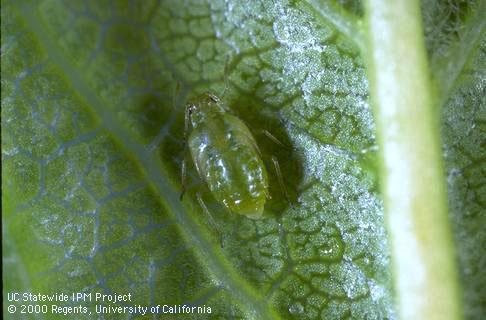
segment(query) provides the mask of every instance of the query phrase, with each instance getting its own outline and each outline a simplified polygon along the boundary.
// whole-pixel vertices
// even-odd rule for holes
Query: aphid
[[[186,107],[185,118],[184,143],[187,143],[198,174],[207,184],[214,198],[225,206],[229,211],[244,215],[249,218],[258,219],[262,217],[266,199],[270,197],[268,190],[268,181],[267,172],[255,140],[247,126],[238,118],[230,113],[226,106],[214,95],[207,92],[193,99]],[[183,189],[184,185],[186,165],[184,160],[182,168]],[[192,130],[188,138],[187,136],[191,124]]]

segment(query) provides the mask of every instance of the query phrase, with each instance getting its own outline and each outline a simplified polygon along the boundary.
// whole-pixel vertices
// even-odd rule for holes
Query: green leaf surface
[[[484,257],[486,253],[486,201],[486,155],[485,151],[486,141],[486,93],[485,89],[486,73],[486,21],[484,13],[486,9],[486,1],[452,1],[447,5],[433,1],[424,1],[422,5],[425,34],[425,41],[429,55],[432,72],[436,83],[438,106],[441,110],[440,125],[448,192],[449,217],[452,223],[459,267],[460,278],[463,291],[463,307],[465,319],[481,319],[486,313],[484,298],[486,294],[486,261]]]
[[[86,305],[92,314],[79,314],[77,318],[136,319],[395,319],[390,262],[378,177],[379,171],[374,124],[368,98],[368,84],[362,54],[365,42],[361,22],[363,11],[360,1],[138,1],[6,1],[2,2],[2,233],[4,292],[63,293],[132,293],[132,301],[116,304],[122,306],[190,305],[211,307],[211,313],[174,315],[96,314],[95,304],[111,305],[103,302],[66,303],[62,306]],[[484,128],[485,116],[483,24],[478,6],[460,7],[457,21],[444,13],[445,25],[437,25],[430,13],[437,3],[428,0],[422,4],[427,47],[442,109],[442,137],[448,176],[449,202],[461,272],[466,314],[471,320],[484,313],[484,254],[477,250],[485,242],[484,221]],[[183,200],[179,201],[181,162],[189,154],[183,148],[184,106],[190,97],[208,90],[222,96],[234,114],[247,123],[256,138],[269,173],[271,198],[265,208],[266,219],[253,220],[230,213],[213,198],[189,161],[188,190]],[[454,56],[464,61],[444,78],[442,69]],[[291,205],[278,181],[272,156],[278,160]],[[66,315],[49,313],[31,318],[64,319]],[[198,192],[216,223],[212,222],[198,200]],[[447,27],[453,23],[465,27],[452,34]],[[269,139],[264,130],[276,137],[285,147]],[[438,44],[434,33],[446,39]]]

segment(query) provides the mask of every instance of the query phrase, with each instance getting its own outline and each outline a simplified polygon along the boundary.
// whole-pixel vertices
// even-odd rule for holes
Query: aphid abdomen
[[[199,174],[206,183],[216,200],[224,205],[231,211],[256,219],[261,217],[268,192],[268,181],[266,169],[260,157],[254,140],[246,126],[237,118],[229,114],[221,113],[207,117],[205,122],[194,129],[189,139],[189,145],[191,154]]]

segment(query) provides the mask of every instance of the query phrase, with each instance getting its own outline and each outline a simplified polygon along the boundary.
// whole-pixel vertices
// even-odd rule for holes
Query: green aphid
[[[209,93],[205,93],[192,100],[186,107],[184,141],[187,141],[192,158],[199,175],[207,184],[214,198],[225,206],[229,211],[240,214],[252,219],[261,219],[266,201],[270,196],[268,190],[268,182],[267,171],[261,157],[256,141],[245,123],[231,113],[218,97]],[[184,188],[185,166],[185,161],[182,169],[183,183]],[[187,139],[187,134],[191,124],[193,129]]]

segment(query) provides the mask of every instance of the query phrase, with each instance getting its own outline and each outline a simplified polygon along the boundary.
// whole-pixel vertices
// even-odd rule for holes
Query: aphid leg
[[[248,124],[249,123],[244,122],[247,127],[251,129],[251,131],[264,134],[267,138],[276,144],[284,148],[289,149],[293,149],[292,147],[284,143],[277,138],[271,133],[267,130],[265,129],[261,129],[257,130]]]
[[[183,160],[181,168],[181,180],[182,188],[180,196],[180,200],[182,201],[185,192],[186,186],[186,169],[187,165],[186,160],[186,151],[187,139],[189,128],[190,121],[191,105],[187,105],[185,111],[184,127],[183,142]]]
[[[267,130],[265,129],[263,129],[262,132],[265,136],[275,143],[285,148],[289,148],[289,146],[283,143],[279,140]]]
[[[218,235],[221,248],[223,248],[223,242],[222,233],[220,229],[218,227],[215,221],[207,207],[204,202],[200,193],[201,192],[197,192],[196,195],[197,200],[199,204],[203,210],[206,214],[210,225],[217,233]]]
[[[294,207],[293,206],[292,202],[291,202],[286,188],[283,180],[283,176],[281,171],[280,166],[276,157],[274,156],[272,156],[272,161],[274,165],[278,180],[285,197],[290,207]]]

